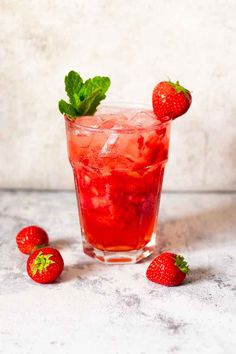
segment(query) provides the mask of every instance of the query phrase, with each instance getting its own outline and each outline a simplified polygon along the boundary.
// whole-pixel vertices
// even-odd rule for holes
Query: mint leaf
[[[65,89],[70,101],[71,105],[76,109],[79,104],[80,101],[79,96],[79,92],[83,84],[83,81],[81,77],[78,73],[74,71],[70,71],[66,77],[65,75]]]
[[[78,115],[77,111],[74,108],[71,104],[69,104],[63,100],[60,100],[58,104],[59,109],[61,113],[66,115],[70,118],[71,117],[77,117]]]
[[[87,80],[83,85],[79,93],[80,99],[82,101],[81,106],[83,113],[83,114],[92,115],[96,112],[97,106],[100,104],[101,100],[105,99],[106,97],[105,93],[108,89],[110,85],[110,79],[107,77],[103,77],[97,76],[95,77]]]
[[[70,104],[61,99],[59,102],[59,109],[62,114],[65,114],[72,120],[79,116],[86,115],[92,115],[96,112],[97,108],[100,103],[106,96],[105,94],[108,89],[110,85],[110,79],[107,77],[96,76],[96,77],[86,80],[84,83],[80,75],[74,71],[70,71],[65,78],[65,89],[68,96]]]
[[[97,76],[93,78],[86,80],[86,81],[80,91],[80,97],[82,101],[83,99],[83,97],[87,97],[93,94],[94,91],[98,89],[101,91],[101,95],[105,96],[104,95],[105,93],[108,89],[110,85],[110,79],[107,77],[103,77]]]
[[[96,89],[90,94],[92,95],[86,96],[86,97],[80,104],[78,110],[79,115],[93,115],[96,111],[96,109],[101,100],[100,99],[101,95],[101,91],[100,89]]]

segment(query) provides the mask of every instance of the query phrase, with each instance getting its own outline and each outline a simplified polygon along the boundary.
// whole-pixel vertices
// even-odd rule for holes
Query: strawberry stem
[[[183,256],[177,255],[176,257],[175,264],[183,273],[187,274],[190,270],[187,263],[184,258]]]
[[[176,83],[171,82],[170,78],[169,81],[167,83],[175,89],[178,94],[179,92],[180,94],[182,91],[187,98],[189,93],[190,95],[190,91],[182,86],[180,84],[178,80],[177,79]]]
[[[50,264],[56,263],[52,260],[49,259],[53,256],[52,254],[48,254],[44,255],[43,256],[42,251],[40,251],[34,261],[32,265],[32,272],[34,276],[37,272],[37,270],[40,274],[48,268]]]
[[[49,244],[45,243],[42,243],[44,244],[36,245],[34,246],[31,252],[32,253],[37,250],[42,249],[40,248],[44,248]]]

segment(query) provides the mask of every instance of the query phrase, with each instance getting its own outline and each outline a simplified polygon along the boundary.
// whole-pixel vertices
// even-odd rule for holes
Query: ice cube
[[[106,155],[111,153],[114,148],[114,147],[119,139],[119,135],[115,133],[111,133],[103,146],[101,150],[101,155]]]
[[[125,115],[121,114],[116,114],[118,115],[112,114],[104,114],[100,116],[101,120],[100,128],[103,129],[112,129],[117,130],[122,129],[127,127],[127,118]]]
[[[75,122],[84,127],[93,128],[98,128],[100,125],[102,121],[100,116],[99,115],[96,115],[92,116],[82,116],[78,118],[77,118]]]
[[[105,117],[102,117],[102,121],[103,120],[99,127],[99,128],[104,129],[110,129],[114,128],[115,124],[116,126],[116,121],[118,121],[114,118],[111,118],[105,119]],[[110,118],[110,115],[109,116]]]
[[[134,115],[130,115],[128,119],[128,122],[130,126],[140,128],[150,127],[156,125],[157,121],[155,114],[151,111],[136,111]]]

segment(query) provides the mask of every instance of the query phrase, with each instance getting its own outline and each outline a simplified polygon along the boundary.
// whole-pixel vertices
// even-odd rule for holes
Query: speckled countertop
[[[17,354],[38,353],[90,353],[113,354],[204,353],[225,354],[232,353],[236,343],[236,304],[235,300],[236,286],[236,194],[186,193],[163,194],[161,204],[159,232],[159,249],[175,251],[185,255],[192,270],[184,286],[172,288],[163,287],[147,281],[145,277],[145,271],[150,260],[134,265],[105,265],[97,263],[82,253],[77,214],[75,195],[71,192],[54,192],[2,191],[0,195],[0,226],[1,230],[0,247],[1,252],[0,263],[0,352]],[[15,236],[18,230],[28,224],[39,224],[48,230],[53,246],[59,248],[65,260],[65,270],[59,281],[50,285],[38,285],[28,278],[25,269],[26,257],[18,252],[15,245]]]

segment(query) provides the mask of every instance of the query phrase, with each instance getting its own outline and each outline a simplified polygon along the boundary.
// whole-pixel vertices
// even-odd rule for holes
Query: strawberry
[[[182,256],[167,252],[165,252],[156,257],[151,263],[148,268],[146,274],[147,278],[151,281],[167,286],[174,286],[179,285],[183,282],[185,278],[187,273],[189,272],[189,268],[183,256]]]
[[[191,104],[192,98],[189,90],[185,89],[184,87],[180,85],[178,80],[175,84],[169,80],[169,81],[160,82],[153,90],[152,100],[153,108],[154,112],[159,120],[163,121],[176,118],[184,114],[189,108]]]
[[[24,228],[17,234],[16,238],[16,242],[19,249],[22,253],[26,254],[30,254],[35,248],[48,245],[49,240],[46,231],[41,228],[37,226],[28,226]]]
[[[27,271],[29,276],[35,281],[39,283],[51,283],[55,281],[60,275],[64,268],[64,262],[62,257],[58,250],[50,247],[46,247],[35,251],[29,256],[27,263]]]

